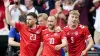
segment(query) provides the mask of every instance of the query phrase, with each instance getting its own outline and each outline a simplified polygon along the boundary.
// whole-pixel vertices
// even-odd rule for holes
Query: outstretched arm
[[[8,24],[14,27],[15,27],[15,22],[12,20],[9,9],[10,1],[8,0],[4,0],[5,10],[6,20]]]

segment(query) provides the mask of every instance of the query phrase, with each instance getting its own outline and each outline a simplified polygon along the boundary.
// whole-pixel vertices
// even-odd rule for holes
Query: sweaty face
[[[31,27],[35,24],[36,24],[36,19],[32,16],[27,16],[27,20],[26,21],[28,26]]]
[[[46,26],[46,21],[47,20],[43,19],[43,17],[39,17],[38,20],[39,25]]]
[[[71,14],[70,14],[68,18],[68,24],[73,25],[77,25],[79,22],[79,16]]]
[[[56,19],[53,17],[48,17],[47,24],[48,28],[52,30],[53,29],[55,28],[56,23]]]

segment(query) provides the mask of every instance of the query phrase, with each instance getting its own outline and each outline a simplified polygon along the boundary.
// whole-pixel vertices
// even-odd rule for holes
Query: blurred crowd
[[[91,47],[91,51],[96,51],[100,52],[100,23],[99,25],[100,19],[99,20],[100,16],[100,0],[60,0],[56,2],[56,0],[10,0],[11,4],[9,7],[9,9],[12,19],[17,22],[22,21],[25,23],[25,19],[22,18],[25,18],[25,15],[31,12],[32,12],[36,13],[38,17],[37,20],[37,24],[44,25],[46,25],[46,21],[49,15],[55,15],[57,18],[57,26],[60,26],[62,28],[68,24],[68,20],[67,18],[69,14],[69,11],[74,10],[78,10],[80,12],[80,16],[79,21],[80,19],[80,24],[87,26],[93,38],[95,45],[94,45],[92,49]],[[5,18],[5,9],[4,5],[3,0],[0,0],[0,35],[10,35],[7,37],[9,37],[8,41],[9,40],[8,44],[12,46],[20,46],[19,43],[20,42],[19,39],[20,36],[16,34],[15,35],[16,36],[19,38],[16,38],[17,40],[17,42],[14,42],[14,38],[13,39],[11,38],[10,40],[10,37],[14,37],[14,34],[12,27],[7,24]],[[15,28],[14,30],[16,31]],[[12,34],[13,32],[13,35],[10,34]]]

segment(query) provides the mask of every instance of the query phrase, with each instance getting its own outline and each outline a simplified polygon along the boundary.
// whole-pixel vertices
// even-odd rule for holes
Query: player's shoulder
[[[46,29],[46,26],[43,26],[37,25],[37,29],[41,29],[42,30]]]
[[[48,32],[48,29],[44,29],[44,30],[41,31],[43,32]]]
[[[42,35],[46,35],[45,34],[49,33],[48,29],[44,29],[43,31],[42,29]]]
[[[63,29],[67,29],[68,27],[68,25],[63,28]]]
[[[79,28],[84,29],[89,28],[87,26],[80,24],[79,23]]]
[[[62,29],[65,31],[69,29],[69,28],[70,27],[66,26]]]

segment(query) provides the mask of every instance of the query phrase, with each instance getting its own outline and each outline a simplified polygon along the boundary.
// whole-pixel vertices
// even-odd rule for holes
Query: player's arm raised
[[[5,10],[6,20],[8,24],[14,27],[15,27],[15,22],[12,20],[9,9],[10,1],[8,0],[4,0]]]

